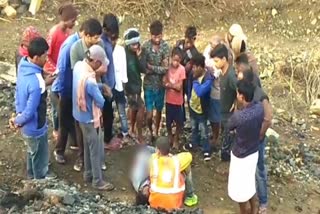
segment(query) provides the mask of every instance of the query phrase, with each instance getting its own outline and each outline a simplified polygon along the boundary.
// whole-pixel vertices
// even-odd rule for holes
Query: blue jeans
[[[54,131],[58,131],[59,127],[58,109],[59,101],[59,97],[57,93],[52,91],[50,93],[50,98],[52,109],[51,107],[52,112],[52,116],[53,128]]]
[[[267,182],[267,169],[265,163],[265,148],[266,140],[265,138],[260,142],[259,149],[259,155],[257,167],[256,176],[257,192],[260,206],[267,206],[268,197]]]
[[[124,136],[128,134],[128,122],[126,112],[126,103],[120,102],[115,104],[117,104],[117,107],[120,119],[121,125],[121,129],[122,133]]]
[[[232,145],[234,141],[234,134],[231,134],[229,129],[228,131],[228,121],[231,116],[232,113],[228,114],[226,114],[222,115],[221,122],[222,131],[221,142],[221,160],[226,161],[230,161],[230,154]]]
[[[194,148],[195,147],[202,145],[203,151],[203,153],[211,153],[211,147],[209,143],[208,136],[208,132],[207,119],[205,115],[198,114],[191,110],[190,108],[190,118],[192,131],[191,142]]]
[[[37,137],[33,137],[24,135],[23,136],[24,141],[27,147],[27,174],[28,178],[33,179],[44,179],[46,175],[48,172],[49,152],[48,143],[48,136],[47,132],[41,136]]]

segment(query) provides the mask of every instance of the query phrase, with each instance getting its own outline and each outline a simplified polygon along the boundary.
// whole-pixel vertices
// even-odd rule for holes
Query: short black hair
[[[223,44],[218,44],[210,53],[210,57],[213,58],[217,57],[218,58],[223,59],[221,58],[226,58],[227,61],[228,59],[228,51],[227,47]]]
[[[238,93],[244,96],[246,102],[251,102],[253,100],[254,94],[254,89],[255,89],[254,85],[250,82],[246,81],[243,79],[244,80],[239,80],[237,83],[237,87]]]
[[[42,37],[37,37],[33,39],[32,39],[28,47],[28,55],[30,58],[34,58],[36,56],[41,56],[47,52],[49,48],[49,46],[46,40]]]
[[[186,29],[185,34],[185,38],[192,39],[194,39],[197,35],[197,30],[195,26],[188,26]]]
[[[111,13],[107,13],[109,14],[105,14],[103,18],[103,28],[104,28],[106,32],[108,32],[112,34],[115,34],[118,38],[119,34],[119,23],[117,17],[113,14]]]
[[[163,25],[159,20],[155,20],[157,21],[153,21],[150,25],[149,28],[151,35],[158,35],[162,34],[163,30]]]
[[[183,58],[183,52],[181,48],[177,47],[176,47],[174,48],[173,49],[171,55],[172,57],[176,55],[178,55],[182,60]]]
[[[100,23],[97,19],[93,18],[91,18],[87,20],[83,23],[82,28],[85,35],[88,35],[92,37],[97,35],[101,35],[102,33],[102,27]]]
[[[250,68],[244,71],[243,74],[243,80],[248,81],[246,82],[252,83],[254,82],[254,78],[255,76],[253,71],[251,67]]]
[[[148,197],[144,195],[140,190],[136,195],[136,205],[147,205],[149,204]]]
[[[242,53],[246,51],[246,44],[245,40],[242,40],[241,42],[240,53]]]
[[[238,64],[249,64],[249,60],[247,54],[246,53],[242,53],[235,59],[235,63]]]
[[[199,53],[197,54],[192,57],[192,61],[193,65],[198,66],[202,66],[200,67],[205,68],[205,57],[201,54]]]

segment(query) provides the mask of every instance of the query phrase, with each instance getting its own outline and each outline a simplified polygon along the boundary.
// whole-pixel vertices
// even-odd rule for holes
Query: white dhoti
[[[256,170],[258,159],[258,151],[244,158],[237,158],[231,151],[231,158],[229,170],[228,189],[228,194],[230,198],[236,202],[240,203],[245,202],[252,198],[256,192],[256,185],[255,178]]]

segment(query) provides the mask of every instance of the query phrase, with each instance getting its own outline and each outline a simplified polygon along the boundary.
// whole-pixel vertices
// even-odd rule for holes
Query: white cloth
[[[244,158],[237,158],[231,151],[231,158],[229,170],[228,193],[229,197],[236,202],[240,203],[245,202],[252,198],[256,192],[256,183],[255,178],[256,170],[258,159],[258,151]]]
[[[116,84],[115,85],[115,89],[120,92],[124,91],[123,87],[123,83],[127,83],[128,82],[127,73],[127,66],[126,55],[124,47],[120,46],[121,45],[116,45],[113,51],[113,59],[115,71],[115,80]]]

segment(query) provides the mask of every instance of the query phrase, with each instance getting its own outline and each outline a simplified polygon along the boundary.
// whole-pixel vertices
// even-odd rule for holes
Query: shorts
[[[171,127],[173,122],[174,122],[181,127],[183,127],[184,120],[184,116],[183,107],[182,105],[175,105],[167,103],[166,104],[166,124],[167,128],[169,128]]]
[[[148,88],[144,90],[144,95],[146,108],[147,112],[152,112],[154,108],[158,111],[162,111],[164,104],[165,91],[163,88],[157,89],[148,89]]]
[[[138,94],[127,94],[127,98],[128,104],[130,109],[135,110],[139,110],[139,109],[144,107],[144,103],[141,97],[140,93]]]
[[[220,100],[210,98],[210,106],[208,116],[210,117],[208,118],[211,123],[220,123],[221,121],[221,111]]]

